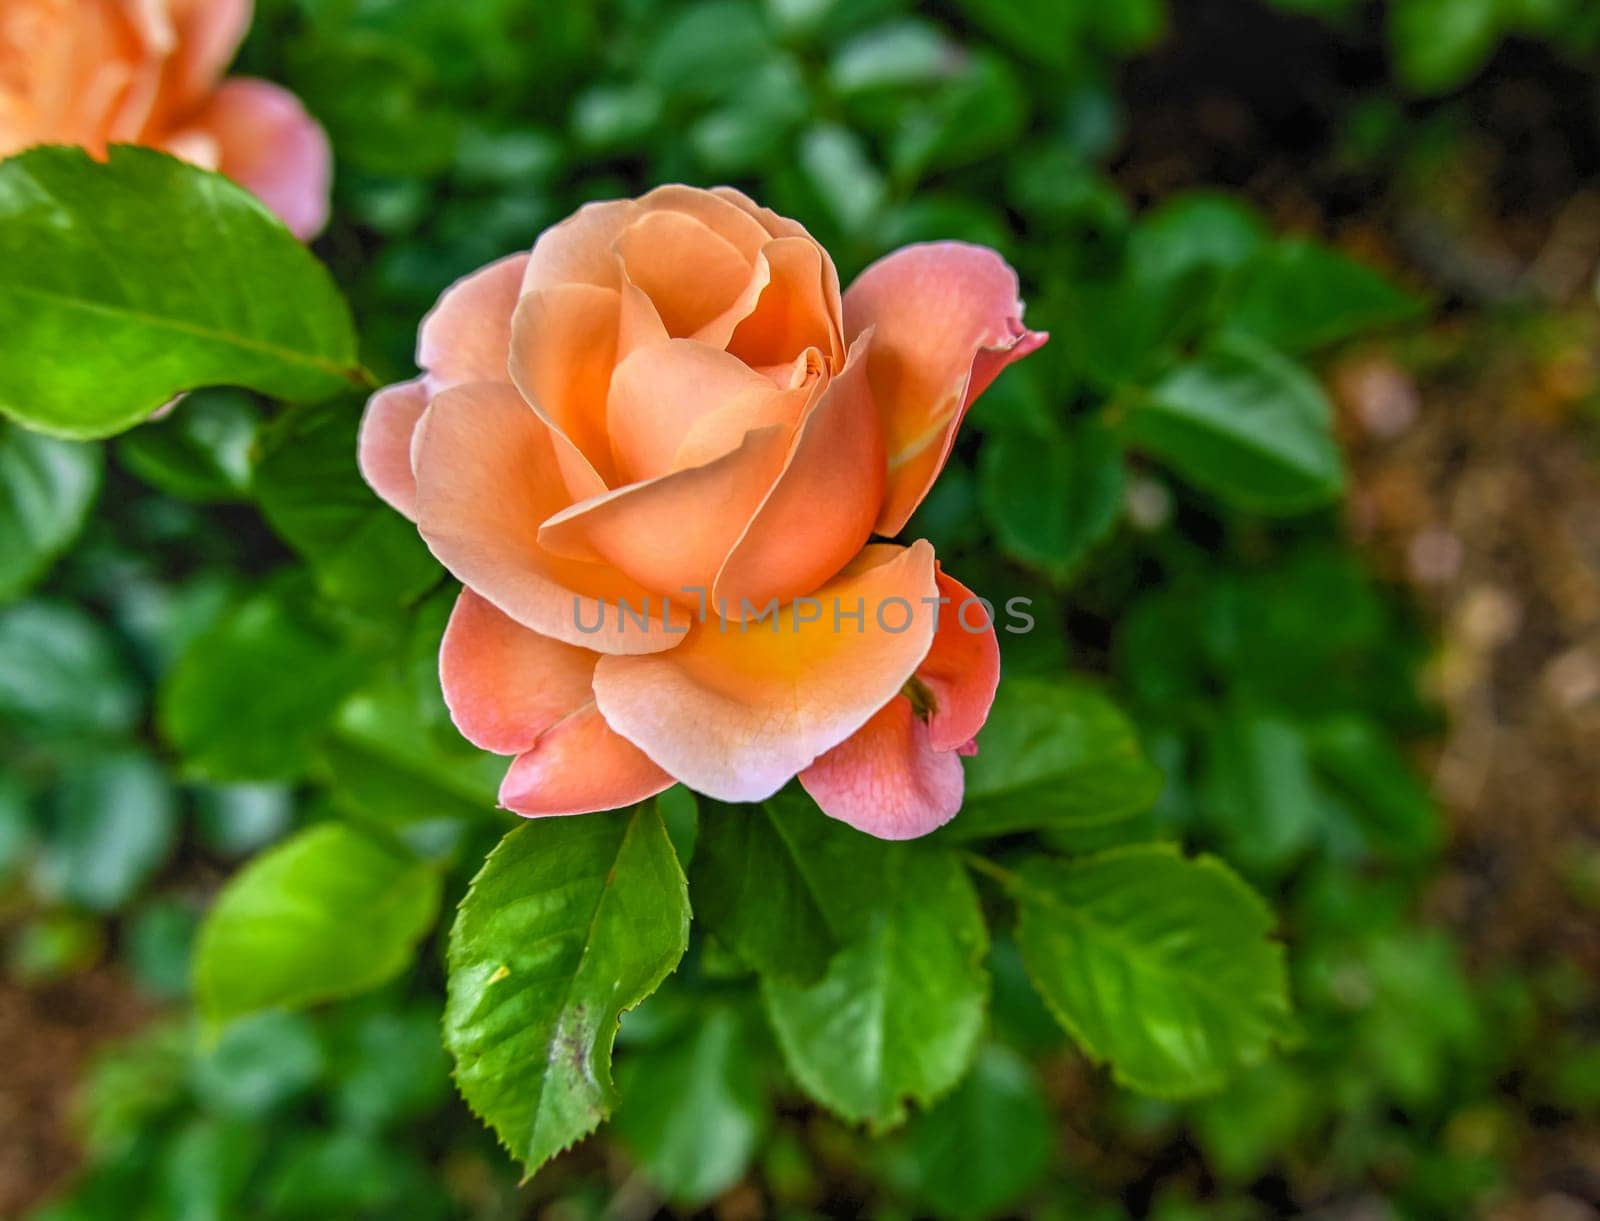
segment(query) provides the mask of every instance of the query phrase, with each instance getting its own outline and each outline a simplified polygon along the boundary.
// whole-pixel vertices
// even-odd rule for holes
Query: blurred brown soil
[[[0,1146],[0,1218],[18,1218],[43,1199],[75,1170],[81,1157],[71,1121],[75,1090],[88,1060],[99,1046],[137,1030],[149,1013],[128,982],[112,970],[100,968],[50,984],[26,987],[0,976]]]

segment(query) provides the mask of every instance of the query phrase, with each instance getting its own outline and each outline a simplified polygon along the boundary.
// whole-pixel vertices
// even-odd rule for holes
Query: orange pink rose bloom
[[[461,733],[484,749],[514,756],[500,793],[505,807],[528,816],[576,814],[628,805],[678,782],[723,801],[760,801],[796,776],[826,813],[884,839],[924,835],[952,817],[962,803],[962,762],[994,699],[1000,660],[993,625],[966,589],[941,571],[928,542],[886,543],[899,534],[946,462],[965,411],[1007,364],[1038,348],[1047,336],[1024,328],[1016,275],[994,251],[955,242],[909,246],[878,261],[843,294],[831,258],[803,228],[731,190],[664,186],[638,199],[590,204],[543,234],[531,250],[486,267],[450,288],[421,326],[418,379],[379,391],[363,418],[359,461],[380,496],[414,520],[436,557],[464,585],[442,642],[441,673],[446,702]]]
[[[102,158],[111,143],[144,144],[223,173],[254,193],[303,240],[321,231],[328,216],[331,163],[327,137],[293,96],[275,84],[247,78],[221,79],[251,23],[253,0],[0,0],[0,158],[39,144],[75,144]]]

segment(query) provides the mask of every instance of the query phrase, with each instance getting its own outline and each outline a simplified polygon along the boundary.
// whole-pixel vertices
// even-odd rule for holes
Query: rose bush
[[[464,584],[440,651],[444,694],[461,733],[487,750],[515,756],[500,793],[504,806],[529,816],[619,808],[678,782],[723,801],[760,801],[797,776],[827,814],[886,839],[922,835],[954,816],[963,794],[960,758],[987,717],[1000,664],[993,624],[964,587],[938,569],[930,544],[871,542],[899,534],[947,459],[965,410],[1005,367],[1046,340],[1022,325],[1017,277],[994,251],[955,242],[910,246],[879,260],[842,295],[832,260],[804,229],[731,190],[665,186],[637,199],[590,204],[541,236],[531,252],[494,263],[448,289],[420,329],[418,379],[382,390],[369,404],[360,439],[361,468],[377,493],[415,521],[436,557]]]
[[[290,92],[263,80],[221,78],[250,25],[252,0],[6,0],[0,7],[0,158],[44,142],[78,145],[101,157],[111,143],[146,144],[223,173],[252,191],[304,240],[321,231],[328,216],[331,158],[326,135]]]

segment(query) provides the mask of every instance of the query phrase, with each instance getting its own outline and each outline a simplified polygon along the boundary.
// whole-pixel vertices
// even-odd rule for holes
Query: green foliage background
[[[262,0],[242,67],[290,85],[329,128],[338,157],[335,222],[316,246],[353,309],[359,362],[328,284],[247,215],[212,271],[248,323],[315,361],[241,370],[226,352],[177,353],[138,384],[116,373],[138,333],[91,353],[23,304],[37,215],[7,203],[0,316],[76,374],[73,382],[0,371],[0,404],[24,422],[81,437],[111,433],[188,384],[227,382],[108,442],[67,440],[0,423],[0,857],[12,977],[39,984],[113,958],[163,1010],[145,1034],[105,1054],[84,1085],[87,1170],[45,1218],[500,1217],[698,1209],[742,1183],[774,1214],[1220,1218],[1285,1215],[1366,1199],[1400,1217],[1467,1217],[1510,1179],[1512,1134],[1532,1116],[1591,1116],[1600,1096],[1600,1048],[1567,1018],[1593,1004],[1593,986],[1558,964],[1541,974],[1473,972],[1416,905],[1447,835],[1407,753],[1435,725],[1415,682],[1426,646],[1408,610],[1342,541],[1337,505],[1346,480],[1318,370],[1343,342],[1425,318],[1434,303],[1312,237],[1286,234],[1222,191],[1130,203],[1104,169],[1122,134],[1119,67],[1160,41],[1169,17],[1160,1],[618,0],[590,5],[497,0]],[[981,400],[953,463],[908,533],[931,537],[948,569],[993,600],[1030,596],[1039,629],[1004,640],[1006,681],[957,821],[926,844],[890,849],[826,824],[790,793],[759,809],[729,809],[676,792],[641,810],[513,833],[493,805],[500,764],[461,743],[439,702],[434,656],[453,592],[409,526],[363,489],[353,465],[357,363],[383,381],[410,375],[417,320],[451,279],[521,247],[579,203],[672,180],[733,183],[811,227],[849,277],[906,241],[956,237],[995,246],[1021,271],[1032,324],[1055,338]],[[1545,36],[1576,57],[1600,40],[1589,6],[1557,0],[1275,0],[1335,23],[1386,22],[1400,98],[1456,88],[1511,34]],[[523,945],[559,944],[578,993],[621,989],[598,1016],[492,991]],[[187,180],[178,168],[126,153],[142,206],[183,220]],[[0,168],[72,192],[92,217],[105,182],[67,154]],[[528,1183],[451,1091],[442,1028],[460,1086],[512,1154],[536,1168],[615,1110],[611,1127]],[[514,906],[551,864],[576,883],[560,911]],[[535,1064],[516,1039],[553,1030],[577,1060]],[[67,418],[99,378],[98,424]]]

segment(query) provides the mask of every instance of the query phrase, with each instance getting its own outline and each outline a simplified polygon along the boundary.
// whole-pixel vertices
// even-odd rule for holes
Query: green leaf
[[[886,1129],[905,1120],[907,1099],[926,1105],[952,1088],[971,1064],[983,1026],[989,980],[983,964],[987,949],[987,928],[971,881],[951,854],[899,845],[890,850],[867,925],[834,957],[824,978],[810,986],[788,984],[774,978],[763,978],[763,992],[771,1021],[791,1072],[809,1095],[848,1120]]]
[[[1028,119],[1028,99],[1009,60],[981,50],[968,59],[960,73],[936,89],[924,92],[924,101],[909,114],[896,133],[890,149],[890,162],[898,181],[915,182],[933,170],[946,169],[975,162],[1013,143],[1023,132]]]
[[[823,975],[829,960],[870,909],[873,890],[884,869],[884,844],[823,815],[807,796],[787,790],[760,805],[730,805],[703,800],[699,834],[690,878],[695,914],[706,929],[764,975],[799,983],[813,983]]]
[[[1425,783],[1391,740],[1373,723],[1354,716],[1337,716],[1317,725],[1310,737],[1311,759],[1319,775],[1351,804],[1359,830],[1375,851],[1385,856],[1409,861],[1425,858],[1438,850],[1443,829]]]
[[[391,840],[344,824],[330,823],[313,827],[254,859],[225,885],[201,928],[195,956],[194,983],[198,1004],[208,1021],[220,1022],[268,1008],[294,1008],[371,989],[400,973],[411,961],[419,941],[436,919],[441,883],[436,871]]]
[[[1325,504],[1339,497],[1345,483],[1340,454],[1332,434],[1331,409],[1320,387],[1303,369],[1253,338],[1237,335],[1223,338],[1200,357],[1173,370],[1136,401],[1124,424],[1131,441],[1165,460],[1189,480],[1236,507],[1264,513],[1295,513]]]
[[[120,462],[148,485],[180,498],[203,503],[235,501],[247,498],[251,474],[252,454],[260,421],[260,412],[251,397],[239,391],[216,389],[197,392],[182,399],[166,418],[145,423],[120,437],[115,448]]]
[[[654,1185],[679,1207],[691,1210],[704,1206],[743,1178],[768,1125],[769,1111],[745,1021],[738,1010],[726,1004],[699,1013],[684,1036],[663,1046],[634,1051],[618,1064],[618,1082],[622,1100],[615,1123],[617,1133],[638,1159]]]
[[[424,726],[414,693],[404,686],[387,685],[361,690],[343,704],[333,722],[331,731],[320,747],[319,760],[335,801],[351,814],[393,826],[439,818],[477,819],[498,809],[498,789],[506,769],[506,759],[478,750],[458,739],[451,750]]]
[[[949,76],[959,51],[936,24],[907,17],[878,25],[850,38],[832,54],[827,71],[831,90],[842,97],[880,90],[900,90],[934,86]]]
[[[1292,239],[1274,245],[1245,264],[1229,290],[1225,329],[1251,335],[1285,351],[1296,353],[1313,350],[1417,315],[1422,302],[1370,267],[1319,242]]]
[[[1192,1110],[1192,1123],[1210,1161],[1226,1179],[1245,1184],[1264,1173],[1288,1141],[1302,1136],[1318,1115],[1318,1088],[1314,1080],[1293,1062],[1268,1061],[1240,1074],[1223,1093],[1205,1099]]]
[[[1197,260],[1170,275],[1153,278],[1131,272],[1113,280],[1089,280],[1073,284],[1065,296],[1060,328],[1063,356],[1078,375],[1108,396],[1125,396],[1131,388],[1144,386],[1174,362],[1183,347],[1208,325],[1221,278],[1217,268]]]
[[[982,1049],[973,1069],[954,1092],[908,1125],[897,1168],[908,1187],[940,1217],[989,1217],[1008,1212],[1049,1167],[1053,1151],[1054,1121],[1036,1073],[1018,1054],[995,1044]]]
[[[301,408],[282,415],[264,434],[253,482],[254,493],[271,526],[312,564],[320,589],[336,600],[371,606],[410,602],[439,580],[441,571],[413,524],[381,502],[361,478],[356,463],[360,405],[343,400]]]
[[[260,1127],[243,1119],[225,1120],[201,1116],[189,1118],[166,1144],[155,1206],[158,1214],[175,1218],[221,1218],[238,1214],[240,1200],[252,1171],[261,1157],[267,1137]]]
[[[299,604],[305,593],[292,583],[255,595],[195,639],[181,657],[161,693],[159,713],[164,734],[182,756],[188,773],[209,780],[263,780],[298,777],[309,766],[311,745],[362,675],[365,661],[311,619]]]
[[[1003,432],[986,440],[979,462],[980,497],[1004,553],[1061,581],[1072,575],[1094,545],[1109,536],[1121,514],[1124,484],[1121,447],[1113,433],[1091,420],[1075,425],[1067,436],[1039,436],[1018,432]]]
[[[37,581],[76,537],[87,516],[101,483],[102,457],[100,447],[45,437],[0,419],[0,540],[0,601],[15,597]]]
[[[368,1011],[353,1013],[342,1007],[333,1043],[333,1104],[341,1124],[378,1132],[400,1120],[424,1117],[437,1111],[450,1096],[449,1059],[439,1041],[440,1001],[398,1007],[392,994],[378,993]]]
[[[769,57],[771,42],[758,10],[738,0],[703,0],[699,3],[662,9],[666,19],[650,41],[640,63],[642,77],[673,98],[712,99],[734,88],[749,77],[751,66]]]
[[[1098,826],[1128,818],[1151,806],[1161,790],[1162,776],[1143,753],[1132,724],[1109,700],[1085,682],[1016,676],[1002,682],[987,722],[978,737],[979,752],[967,762],[965,803],[962,812],[940,834],[956,839],[973,839],[1028,830]]]
[[[871,160],[859,136],[849,129],[838,125],[824,123],[813,126],[804,133],[799,142],[799,163],[818,198],[834,222],[848,233],[858,233],[867,230],[881,212],[887,197],[887,186],[881,173]]]
[[[36,833],[30,802],[30,793],[17,776],[0,772],[0,887],[9,886],[32,855]]]
[[[150,149],[114,146],[103,164],[77,148],[40,147],[0,162],[0,411],[47,432],[76,437],[108,436],[138,422],[182,391],[215,384],[239,385],[288,400],[321,399],[361,381],[350,314],[327,272],[253,195],[224,178]]]
[[[140,690],[102,625],[73,605],[40,600],[17,604],[0,611],[0,725],[50,737],[113,736],[130,730],[140,720]]]
[[[1192,192],[1172,198],[1141,218],[1129,240],[1128,259],[1135,279],[1148,283],[1172,281],[1199,267],[1225,272],[1234,270],[1255,257],[1268,244],[1268,229],[1256,212],[1227,195],[1204,192]]]
[[[110,912],[128,901],[163,862],[172,848],[178,825],[177,798],[162,768],[144,751],[128,750],[75,760],[54,796],[53,816],[40,863],[47,889],[70,902],[101,912]]]
[[[1283,948],[1269,938],[1275,919],[1260,897],[1214,857],[1186,860],[1171,846],[1147,845],[1120,849],[1069,863],[1038,858],[1026,862],[1010,887],[1019,906],[1017,940],[1029,973],[1048,1006],[1091,1059],[1108,1063],[1120,1083],[1162,1097],[1189,1097],[1220,1089],[1237,1069],[1261,1061],[1290,1018]]]
[[[224,1027],[214,1042],[203,1041],[192,1065],[191,1082],[196,1099],[205,1109],[238,1118],[257,1119],[304,1094],[322,1078],[327,1064],[314,1027],[304,1015],[276,1010],[241,1019]]]
[[[285,1142],[265,1192],[266,1204],[261,1215],[304,1221],[317,1218],[358,1218],[378,1216],[404,1216],[409,1221],[446,1221],[460,1213],[442,1183],[419,1154],[392,1139],[359,1130],[302,1130]]]
[[[1306,736],[1299,727],[1273,714],[1252,709],[1232,708],[1220,711],[1206,728],[1206,765],[1200,781],[1200,805],[1229,858],[1248,870],[1277,870],[1289,864],[1326,830],[1329,810],[1312,769]]]
[[[1459,85],[1480,68],[1489,57],[1503,32],[1502,0],[1393,0],[1388,9],[1390,36],[1399,76],[1408,88],[1420,94],[1444,93]]]
[[[676,966],[688,945],[689,909],[686,884],[661,818],[652,802],[625,812],[531,822],[509,833],[491,854],[462,904],[450,938],[445,1043],[456,1059],[456,1083],[470,1106],[532,1174],[549,1159],[593,1130],[616,1106],[609,1059],[620,1015],[650,995]]]

